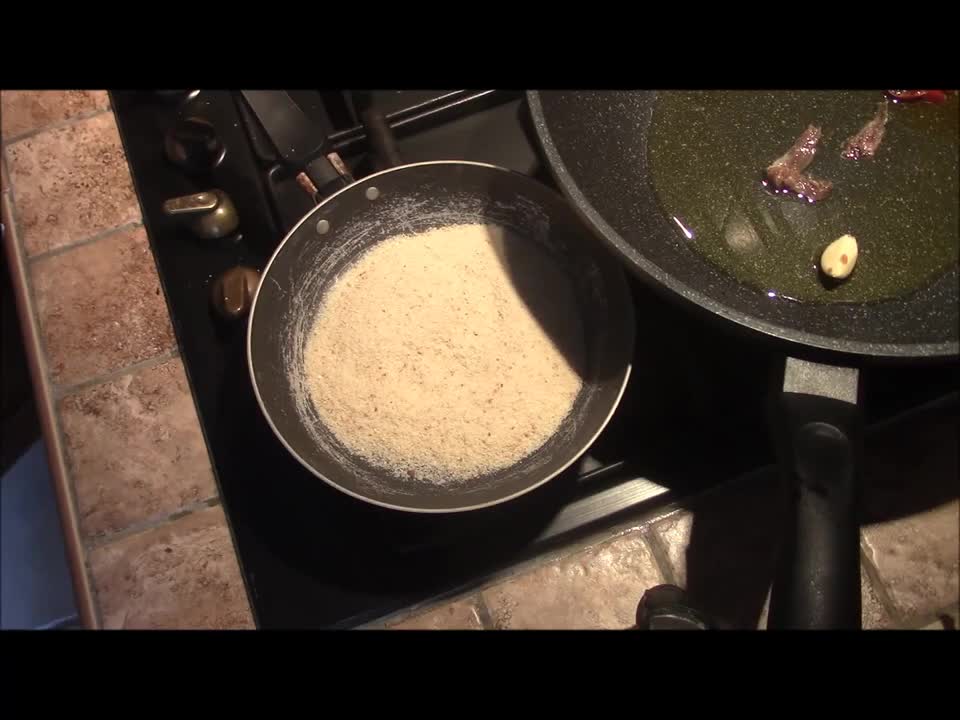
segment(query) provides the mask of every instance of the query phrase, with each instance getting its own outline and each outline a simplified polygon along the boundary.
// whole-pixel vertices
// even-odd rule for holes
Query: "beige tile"
[[[686,564],[686,553],[694,520],[691,513],[686,512],[667,518],[654,529],[666,546],[672,570],[679,585],[685,588],[687,583]],[[749,567],[729,570],[736,559],[716,557],[717,568],[728,568],[728,577],[732,586],[727,592],[719,589],[723,587],[723,579],[718,572],[706,586],[701,595],[710,591],[710,582],[719,593],[719,597],[700,598],[699,602],[712,613],[718,614],[723,618],[731,614],[726,609],[735,604],[736,593],[740,591],[738,577],[751,574]],[[862,607],[862,622],[865,629],[891,628],[892,622],[876,594],[865,572],[861,569]],[[769,605],[769,593],[764,598],[760,614],[754,627],[767,628]],[[759,563],[765,566],[764,575],[770,574],[770,563],[775,564],[776,558],[772,554],[762,553]],[[745,613],[740,616],[740,627],[748,627],[749,618]]]
[[[2,173],[2,192],[6,192],[10,188],[6,159],[4,154],[0,153],[0,173]]]
[[[933,622],[926,625],[920,629],[927,630],[957,630],[960,619],[960,606],[952,608],[948,611],[939,613],[937,619]]]
[[[90,551],[89,562],[105,629],[244,629],[253,627],[253,621],[223,510],[218,506],[193,513],[157,528],[120,538]]]
[[[954,413],[946,411],[917,422],[902,424],[870,439],[863,476],[867,479],[864,515],[871,522],[863,535],[874,540],[875,557],[888,594],[906,618],[922,616],[957,600],[958,509],[957,420]],[[777,472],[759,474],[738,488],[723,488],[718,495],[705,497],[693,509],[664,520],[653,529],[665,547],[676,582],[688,589],[709,612],[740,627],[754,627],[773,574],[780,534]],[[868,628],[893,627],[901,618],[891,617],[870,583],[863,582],[863,625]],[[695,570],[689,568],[692,553]]]
[[[0,131],[4,140],[8,140],[17,136],[57,123],[104,109],[109,108],[109,96],[105,90],[27,91],[3,90],[0,94]]]
[[[705,497],[689,512],[685,511],[661,521],[653,529],[666,550],[675,582],[686,589],[695,603],[722,625],[740,628],[757,628],[774,572],[780,531],[777,514],[779,506],[779,478],[775,472],[756,475]]]
[[[410,617],[388,625],[388,629],[403,630],[482,630],[483,628],[478,612],[478,608],[474,599],[465,599],[456,601],[433,608],[424,613]]]
[[[155,366],[142,369],[109,382],[92,386],[61,400],[58,407],[83,531],[87,537],[121,530],[149,518],[173,513],[184,507],[216,495],[215,483],[192,397],[180,358],[176,357]]]
[[[14,188],[14,199],[25,252],[29,256],[84,239],[118,226],[141,219],[139,207],[113,115],[109,112],[66,126],[50,130],[6,146],[8,168]]]
[[[866,494],[864,506],[864,523],[869,525],[899,519],[923,512],[960,497],[960,421],[956,409],[948,408],[929,412],[909,422],[901,423],[877,435],[868,442],[864,474]]]
[[[889,629],[893,628],[894,624],[875,591],[871,582],[865,571],[861,568],[862,608],[862,628],[868,630]]]
[[[686,570],[686,553],[690,540],[694,519],[693,514],[689,512],[680,512],[669,517],[654,526],[654,531],[666,549],[675,584],[685,588],[687,583]]]
[[[155,356],[175,347],[174,335],[151,251],[143,227],[134,227],[32,263],[31,273],[38,315],[53,382],[62,385],[74,384]]]
[[[865,508],[864,544],[891,601],[904,624],[910,626],[959,601],[958,564],[960,556],[960,470],[958,459],[958,420],[956,410],[948,408],[900,425],[876,438],[868,447],[868,461],[864,476],[869,479]]]
[[[960,590],[958,583],[958,566],[960,562],[960,502],[955,500],[932,509],[902,518],[868,526],[863,531],[864,542],[869,555],[889,596],[905,622],[927,615],[958,601]]]
[[[710,505],[710,511],[703,508],[697,513],[683,512],[660,522],[653,530],[665,547],[675,583],[688,591],[692,602],[715,621],[725,627],[742,628],[765,627],[769,586],[772,582],[775,559],[772,539],[753,535],[755,528],[746,524],[743,517],[733,515],[723,523]],[[693,532],[697,533],[696,548],[693,552],[695,571],[689,570],[688,554]]]
[[[496,627],[500,629],[624,629],[634,625],[637,606],[645,590],[664,581],[648,546],[639,532],[634,531],[603,544],[551,562],[484,590],[482,594]]]

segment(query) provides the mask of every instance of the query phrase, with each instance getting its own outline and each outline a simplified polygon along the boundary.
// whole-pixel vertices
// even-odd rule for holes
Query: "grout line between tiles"
[[[491,630],[496,629],[491,613],[480,591],[468,591],[461,593],[437,598],[432,602],[428,601],[420,604],[399,610],[391,614],[365,624],[356,629],[389,629],[408,620],[413,620],[441,609],[457,603],[466,603],[472,605],[476,612],[476,616],[483,630]]]
[[[29,318],[27,332],[31,335],[37,356],[36,361],[39,387],[34,390],[39,392],[41,405],[46,409],[51,442],[48,450],[58,470],[65,505],[62,510],[75,555],[75,591],[82,615],[93,628],[103,627],[103,617],[88,554],[89,550],[128,535],[158,527],[200,510],[221,504],[218,495],[180,509],[173,513],[152,518],[120,531],[85,540],[83,536],[76,492],[72,479],[74,470],[66,449],[66,437],[56,410],[56,402],[59,398],[163,362],[179,354],[178,345],[153,357],[69,386],[58,387],[53,383],[47,360],[48,355],[40,325],[29,268],[32,262],[55,256],[120,232],[143,225],[141,207],[139,219],[28,257],[23,246],[15,205],[15,187],[10,177],[2,195],[9,208],[12,239],[16,241],[11,245],[22,280],[26,314]],[[110,109],[78,115],[68,121],[41,128],[3,143],[4,148],[9,144],[43,132],[62,127],[102,114]]]
[[[173,512],[155,515],[120,530],[100,534],[86,539],[86,547],[91,551],[124,538],[164,526],[202,510],[220,505],[221,501],[218,494],[180,508]]]
[[[669,555],[667,547],[659,536],[655,529],[655,524],[643,530],[641,536],[646,543],[665,583],[679,585],[672,564],[669,559]]]
[[[496,630],[496,624],[482,592],[477,592],[472,599],[474,603],[481,626],[485,630]]]
[[[960,620],[960,596],[958,599],[936,613],[935,620],[942,622],[945,615],[947,617],[949,622],[953,624],[952,630],[957,630],[956,623],[959,618]]]
[[[495,569],[487,573],[443,590],[422,600],[370,621],[364,626],[381,625],[390,625],[403,619],[415,617],[447,604],[466,600],[475,596],[481,596],[484,591],[541,567],[561,560],[568,556],[577,553],[576,549],[566,553],[567,547],[549,550],[506,567]],[[620,537],[618,533],[610,538]]]
[[[104,230],[98,232],[88,237],[66,243],[44,251],[28,256],[27,259],[31,265],[37,262],[44,261],[49,258],[58,256],[74,249],[88,245],[115,234],[139,227],[143,226],[142,215],[141,219],[132,221]]]
[[[80,382],[68,385],[54,387],[54,399],[59,400],[69,396],[74,395],[97,385],[103,384],[160,364],[179,356],[179,349],[174,347],[144,360],[139,361]]]
[[[959,598],[958,600],[936,611],[917,616],[909,622],[902,625],[902,629],[912,630],[923,629],[936,622],[943,623],[944,615],[952,620],[960,611]]]
[[[108,98],[108,107],[85,112],[57,122],[27,131],[23,133],[2,140],[2,146],[5,148],[9,146],[31,138],[46,132],[58,130],[90,119],[111,111]]]
[[[508,566],[495,569],[488,573],[444,590],[421,601],[382,616],[363,624],[362,628],[369,628],[392,624],[408,617],[414,617],[446,604],[466,600],[476,596],[482,599],[485,591],[542,567],[570,558],[582,552],[605,545],[631,533],[640,533],[642,539],[647,528],[674,513],[675,509],[667,507],[644,513],[637,517],[627,518],[609,527],[604,527],[558,545],[549,547],[540,552]],[[488,617],[492,618],[487,607]]]
[[[178,354],[176,347],[152,358],[103,375],[94,379],[60,389],[53,381],[47,360],[49,356],[39,320],[31,274],[29,268],[34,260],[50,257],[142,224],[137,221],[103,231],[83,240],[64,245],[47,252],[28,257],[24,249],[16,202],[16,191],[12,177],[8,174],[8,185],[3,194],[8,204],[13,242],[12,246],[20,267],[30,328],[25,330],[34,336],[40,385],[41,405],[46,408],[53,437],[49,439],[54,447],[47,450],[54,455],[56,465],[60,466],[67,506],[64,510],[70,516],[66,521],[78,553],[82,576],[81,587],[74,590],[86,596],[86,600],[78,597],[76,601],[88,606],[90,622],[94,628],[103,628],[103,619],[81,527],[79,505],[73,480],[74,469],[70,460],[64,431],[56,409],[56,401],[68,391],[76,392],[99,382],[105,382],[141,368],[160,363]],[[85,116],[93,117],[106,111],[98,111]],[[85,119],[79,116],[72,121]],[[69,121],[58,126],[69,125]]]
[[[882,608],[896,629],[906,627],[905,619],[900,613],[888,592],[878,570],[870,558],[870,554],[866,546],[866,541],[861,528],[860,535],[860,550],[861,566],[868,581]]]
[[[67,552],[69,557],[72,548],[76,558],[71,563],[75,598],[81,618],[95,629],[103,626],[98,600],[81,535],[77,499],[65,450],[65,440],[53,399],[53,386],[47,361],[47,353],[39,323],[32,282],[23,250],[15,200],[15,191],[11,184],[3,200],[8,208],[11,227],[9,245],[12,253],[11,272],[21,281],[25,316],[22,320],[26,326],[22,329],[35,351],[29,354],[35,356],[33,364],[36,370],[34,394],[43,426],[45,417],[52,436],[46,438],[47,451],[55,486],[60,488],[58,504],[65,535],[69,538]]]

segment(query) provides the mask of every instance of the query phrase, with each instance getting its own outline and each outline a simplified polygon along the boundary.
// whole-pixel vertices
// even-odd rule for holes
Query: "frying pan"
[[[634,325],[630,295],[621,265],[601,249],[568,203],[559,194],[531,178],[499,167],[471,162],[440,161],[397,166],[369,175],[325,199],[303,218],[282,241],[264,269],[252,306],[247,336],[249,369],[257,400],[271,428],[289,452],[315,476],[359,500],[398,510],[428,513],[463,511],[490,506],[523,495],[560,474],[589,447],[613,414],[630,375]],[[581,371],[583,385],[572,410],[555,435],[533,453],[512,466],[448,487],[392,474],[351,453],[323,424],[303,390],[303,352],[310,324],[328,289],[340,273],[371,247],[392,236],[458,223],[495,223],[513,231],[523,241],[537,243],[567,271],[574,288],[584,330],[586,364]],[[537,299],[537,273],[519,272],[507,247],[503,261],[518,291],[536,316],[542,306]],[[366,124],[382,164],[389,165],[397,157],[381,121]]]
[[[771,420],[788,490],[785,535],[771,597],[769,627],[860,628],[861,620],[857,500],[860,490],[858,459],[861,449],[858,366],[862,361],[879,358],[909,360],[955,358],[958,354],[958,274],[954,266],[930,284],[903,298],[867,304],[843,304],[775,302],[721,271],[681,241],[659,201],[648,164],[647,141],[658,93],[652,91],[612,92],[529,91],[528,100],[535,129],[546,158],[561,189],[587,223],[636,275],[667,295],[772,342],[787,355],[782,386],[774,396]]]

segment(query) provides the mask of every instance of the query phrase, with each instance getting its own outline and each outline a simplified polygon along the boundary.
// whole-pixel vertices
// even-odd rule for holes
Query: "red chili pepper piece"
[[[946,90],[887,90],[886,93],[895,100],[907,102],[922,100],[939,104],[946,101]]]

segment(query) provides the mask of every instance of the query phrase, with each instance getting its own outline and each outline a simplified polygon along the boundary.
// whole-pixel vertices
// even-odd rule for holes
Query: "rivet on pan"
[[[328,220],[322,219],[316,224],[316,230],[318,234],[324,234],[328,232],[330,228],[330,224]]]
[[[371,186],[371,187],[367,188],[365,193],[368,200],[375,200],[379,197],[380,193],[379,189],[375,187]]]

